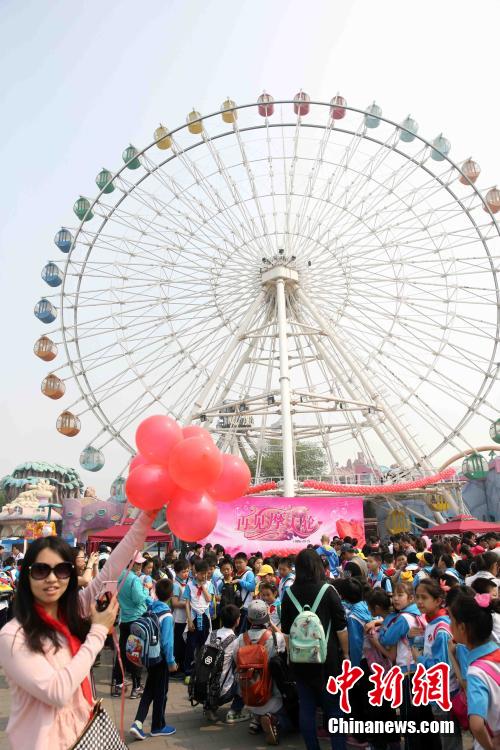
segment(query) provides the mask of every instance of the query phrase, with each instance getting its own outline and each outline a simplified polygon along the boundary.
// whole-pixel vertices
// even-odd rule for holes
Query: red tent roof
[[[109,528],[101,530],[90,536],[88,541],[98,543],[111,542],[111,543],[120,541],[130,529],[132,524],[130,522],[119,525],[116,525]],[[171,543],[172,541],[172,535],[168,534],[152,529],[146,538],[146,542]]]
[[[462,514],[453,518],[445,523],[426,529],[422,532],[426,535],[433,535],[438,534],[442,535],[459,534],[469,531],[476,533],[485,533],[488,531],[500,532],[500,523],[481,521],[469,515]]]

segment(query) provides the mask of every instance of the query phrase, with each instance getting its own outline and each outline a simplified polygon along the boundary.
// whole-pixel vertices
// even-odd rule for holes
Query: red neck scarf
[[[447,616],[447,610],[443,608],[440,608],[434,615],[430,617],[426,614],[426,618],[428,624],[438,617]]]
[[[35,609],[40,618],[52,629],[64,636],[66,638],[72,657],[77,654],[82,644],[79,638],[71,633],[67,625],[62,619],[58,620],[51,617],[41,605],[35,603]],[[85,677],[81,684],[84,697],[92,707],[94,703],[92,690],[89,678]]]

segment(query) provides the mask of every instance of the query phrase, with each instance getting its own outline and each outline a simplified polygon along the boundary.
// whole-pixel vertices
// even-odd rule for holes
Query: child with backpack
[[[179,559],[174,562],[174,572],[175,576],[171,600],[171,605],[174,623],[174,654],[176,662],[180,668],[184,667],[186,646],[184,638],[184,633],[187,621],[186,614],[186,602],[183,598],[184,591],[186,586],[189,573],[189,562],[184,559]]]
[[[186,675],[185,684],[189,684],[196,649],[202,647],[211,631],[210,606],[212,599],[215,594],[212,584],[207,581],[209,566],[205,560],[196,560],[194,567],[194,578],[188,581],[183,593],[183,598],[186,603],[187,634],[184,671]]]
[[[259,597],[268,605],[269,615],[271,625],[276,631],[280,631],[281,627],[281,602],[278,596],[278,591],[276,585],[265,582],[260,584],[259,591]]]
[[[295,580],[295,576],[291,559],[288,557],[282,557],[279,562],[278,571],[280,578],[278,589],[278,596],[280,601],[283,597],[285,589],[292,585]]]
[[[156,593],[157,599],[151,604],[150,611],[156,616],[153,620],[157,631],[155,635],[159,640],[160,646],[159,655],[153,657],[146,644],[143,649],[141,657],[147,669],[147,678],[136,715],[130,731],[137,739],[144,740],[147,736],[144,730],[143,725],[152,702],[153,707],[150,736],[169,736],[175,733],[177,729],[165,723],[165,713],[169,681],[169,673],[176,671],[177,667],[174,657],[174,634],[172,614],[167,602],[172,593],[172,583],[169,578],[158,580],[156,587]]]
[[[408,721],[414,721],[418,728],[423,721],[431,721],[433,717],[429,706],[415,706],[413,702],[412,685],[412,677],[416,669],[417,655],[413,648],[412,629],[421,629],[421,614],[415,602],[415,593],[411,581],[399,581],[394,587],[392,598],[394,613],[385,619],[379,633],[379,641],[387,653],[393,653],[394,662],[402,671],[404,675],[402,694],[403,703],[400,708],[400,719]],[[420,733],[412,734],[407,733],[404,737],[404,744],[405,750],[428,750],[433,747],[433,735]]]
[[[291,727],[291,722],[283,706],[283,699],[272,677],[271,660],[286,650],[285,639],[280,632],[275,633],[269,626],[268,606],[261,600],[253,600],[248,609],[248,631],[238,636],[234,653],[239,688],[244,705],[250,709],[256,721],[250,723],[249,732],[256,733],[259,729],[259,724],[265,734],[267,744],[276,746],[279,742],[279,735],[288,731]]]
[[[420,582],[416,589],[416,600],[420,612],[425,615],[427,623],[424,635],[424,648],[422,656],[418,656],[418,661],[427,669],[439,663],[446,663],[450,668],[450,679],[449,688],[451,697],[459,693],[460,687],[450,658],[448,644],[451,638],[451,622],[444,605],[444,591],[435,579],[427,578]],[[438,720],[454,721],[454,733],[441,735],[441,743],[443,750],[462,750],[462,736],[460,727],[451,711],[445,711],[434,701],[431,705],[433,717]]]
[[[218,721],[217,709],[231,701],[231,707],[226,716],[226,723],[231,724],[249,720],[249,714],[244,711],[244,703],[237,690],[238,686],[235,677],[235,666],[233,658],[236,647],[236,630],[238,626],[240,617],[240,609],[234,605],[230,604],[221,609],[220,614],[222,626],[210,634],[205,644],[200,650],[197,657],[193,676],[189,686],[189,695],[192,705],[203,703],[205,718],[212,723]]]
[[[247,627],[247,620],[248,608],[253,599],[256,584],[255,575],[251,569],[247,564],[247,555],[243,552],[238,552],[234,558],[234,567],[235,571],[234,580],[238,580],[240,588],[242,599],[241,613],[239,629],[239,633],[243,633]]]
[[[471,589],[463,587],[452,592],[446,598],[451,621],[451,631],[454,641],[460,645],[456,649],[466,647],[466,686],[467,713],[469,721],[469,727],[475,739],[475,745],[488,750],[500,750],[500,648],[492,638],[493,616],[500,613],[500,603],[488,594],[477,594]]]
[[[226,558],[220,563],[220,569],[223,577],[217,583],[216,594],[219,611],[223,608],[229,605],[234,605],[240,610],[243,602],[241,589],[239,581],[234,579],[234,569],[232,559]]]
[[[372,552],[367,555],[366,560],[368,571],[368,576],[367,576],[369,585],[373,588],[381,588],[389,594],[392,594],[392,588],[391,579],[385,575],[382,569],[382,555],[378,552]]]

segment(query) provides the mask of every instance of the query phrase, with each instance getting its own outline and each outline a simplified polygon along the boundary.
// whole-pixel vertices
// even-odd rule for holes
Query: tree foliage
[[[299,478],[306,477],[319,478],[325,473],[327,464],[324,449],[319,445],[315,443],[298,441],[296,445],[295,455],[296,467],[296,474]],[[281,478],[283,475],[283,458],[281,441],[277,440],[267,442],[262,452],[262,462],[260,472],[260,478]],[[256,457],[250,457],[247,462],[252,474],[252,478],[255,478],[255,474],[257,461]]]

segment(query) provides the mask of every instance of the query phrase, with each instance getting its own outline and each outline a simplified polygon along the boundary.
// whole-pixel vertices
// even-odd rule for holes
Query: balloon
[[[193,491],[187,490],[181,487],[177,487],[172,496],[171,502],[196,505],[204,498],[209,498],[212,502],[213,498],[203,490],[199,490]]]
[[[230,454],[222,454],[223,467],[222,472],[215,484],[210,487],[209,492],[212,497],[217,501],[230,501],[244,495],[250,485],[251,475],[249,468],[241,457]]]
[[[213,442],[212,438],[209,432],[205,429],[197,425],[189,425],[182,428],[182,433],[184,440],[193,437],[201,437],[209,440]]]
[[[215,527],[217,520],[217,506],[207,494],[197,503],[184,503],[180,498],[171,501],[167,508],[167,522],[172,533],[183,541],[189,542],[193,542],[204,538],[212,532]]]
[[[138,452],[131,460],[129,464],[128,471],[129,474],[136,468],[141,465],[147,464],[148,460],[143,456],[139,453]]]
[[[169,501],[176,488],[166,468],[162,466],[153,464],[144,464],[138,466],[130,473],[126,482],[125,489],[127,497],[131,504],[143,510],[152,510],[159,509]]]
[[[168,466],[171,477],[178,486],[188,490],[198,490],[206,488],[215,483],[221,474],[223,465],[221,455],[216,445],[202,437],[192,437],[181,441],[174,446],[171,452]]]
[[[139,451],[146,460],[156,464],[167,465],[169,455],[173,447],[182,440],[182,432],[181,428],[174,419],[166,415],[154,415],[143,420],[136,430],[136,444]]]

